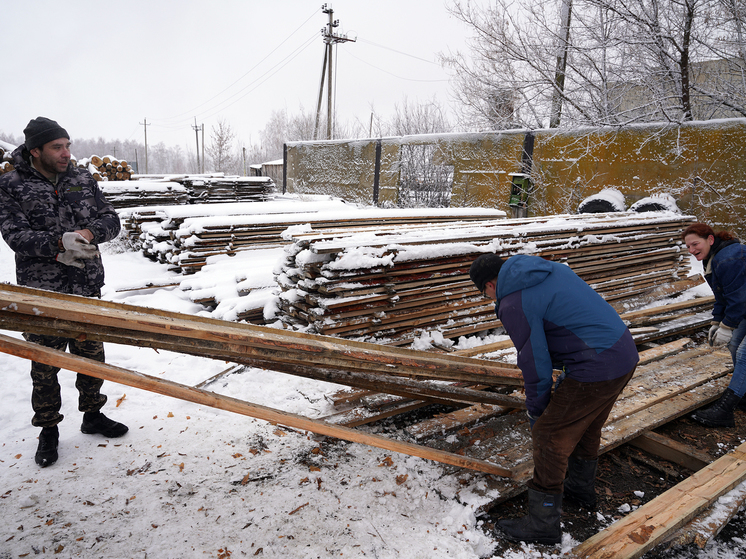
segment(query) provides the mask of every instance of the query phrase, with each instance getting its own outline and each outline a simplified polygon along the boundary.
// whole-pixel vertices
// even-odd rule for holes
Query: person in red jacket
[[[589,508],[596,507],[595,485],[601,430],[618,396],[631,378],[639,360],[638,352],[630,331],[613,308],[567,266],[534,256],[517,255],[504,259],[494,254],[484,254],[471,264],[470,277],[480,291],[496,302],[495,310],[518,353],[517,363],[522,371],[533,446],[534,472],[528,484],[528,517],[499,520],[496,525],[509,540],[552,544],[561,542],[560,518],[564,499]],[[562,380],[555,385],[552,369],[563,370]]]

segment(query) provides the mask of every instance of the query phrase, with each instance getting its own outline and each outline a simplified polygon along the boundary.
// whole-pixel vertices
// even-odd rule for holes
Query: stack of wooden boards
[[[156,205],[176,205],[187,204],[189,200],[189,194],[186,187],[176,182],[170,181],[162,181],[142,180],[128,181],[103,182],[99,185],[107,199],[117,209]]]
[[[102,186],[108,199],[117,209],[134,207],[191,204],[206,204],[265,201],[272,197],[275,187],[274,183],[269,177],[249,177],[225,176],[218,174],[217,176],[201,175],[189,175],[137,176],[135,180],[123,180],[115,186],[103,181]]]
[[[194,273],[203,267],[209,257],[220,255],[233,255],[241,251],[279,247],[291,244],[286,235],[289,229],[308,231],[318,230],[333,231],[357,230],[363,227],[378,229],[404,226],[503,219],[505,215],[503,211],[483,209],[414,210],[363,208],[341,202],[321,201],[316,212],[308,202],[297,206],[300,211],[294,212],[293,202],[283,198],[267,202],[228,206],[212,211],[210,207],[191,206],[185,210],[147,209],[120,213],[124,226],[132,238],[137,236],[144,254],[152,260],[169,264],[173,270],[186,274]]]
[[[668,212],[651,212],[643,214],[629,213],[554,216],[486,222],[473,222],[366,227],[307,232],[289,235],[294,244],[286,249],[287,258],[277,279],[283,291],[280,299],[281,319],[293,327],[301,327],[320,334],[375,339],[382,343],[401,345],[408,344],[423,330],[438,328],[445,338],[455,338],[499,326],[491,303],[476,290],[469,277],[469,265],[478,255],[489,252],[505,256],[522,253],[535,255],[567,264],[609,302],[620,308],[626,303],[657,290],[685,290],[693,285],[686,279],[689,273],[689,260],[680,239],[680,231],[695,218]]]
[[[210,203],[264,201],[268,199],[274,191],[276,184],[268,177],[247,176],[243,177],[225,176],[223,177],[188,177],[178,180],[189,190],[191,203]]]

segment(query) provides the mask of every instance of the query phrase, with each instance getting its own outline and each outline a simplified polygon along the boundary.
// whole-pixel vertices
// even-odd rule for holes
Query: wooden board
[[[488,462],[467,458],[454,454],[376,435],[362,433],[345,427],[329,424],[316,420],[228,397],[204,390],[161,379],[30,343],[0,334],[0,351],[20,357],[67,369],[76,372],[191,402],[240,414],[274,423],[355,442],[457,466],[508,477],[512,474],[506,469]]]
[[[572,550],[569,556],[578,559],[635,559],[654,547],[700,512],[713,504],[718,498],[738,485],[746,479],[746,442],[736,449],[720,458],[677,485],[590,538]]]

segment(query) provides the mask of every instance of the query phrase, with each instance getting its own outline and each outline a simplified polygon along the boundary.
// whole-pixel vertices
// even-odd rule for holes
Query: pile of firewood
[[[118,160],[110,156],[101,157],[94,155],[89,158],[82,159],[78,162],[78,166],[89,170],[93,176],[97,181],[120,181],[129,180],[133,172],[132,167],[124,160]]]
[[[0,175],[14,170],[14,167],[11,162],[11,149],[5,149],[0,144]]]
[[[679,284],[686,290],[689,261],[679,239],[679,232],[695,218],[664,212],[640,214],[630,213],[552,216],[536,218],[384,228],[364,232],[316,231],[291,235],[295,243],[286,249],[287,257],[276,279],[283,291],[279,299],[280,319],[290,326],[322,334],[367,339],[392,344],[408,344],[421,332],[439,328],[445,338],[455,338],[500,326],[491,303],[477,291],[469,277],[469,265],[480,253],[493,252],[507,257],[514,254],[532,254],[567,264],[608,301],[619,309],[648,293],[660,291]]]

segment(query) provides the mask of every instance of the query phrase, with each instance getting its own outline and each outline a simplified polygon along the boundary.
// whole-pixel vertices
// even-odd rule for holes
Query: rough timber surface
[[[702,347],[696,347],[638,367],[635,374],[615,405],[602,433],[601,452],[606,452],[715,399],[727,385],[727,376],[732,370],[730,354],[726,351]],[[511,479],[489,477],[485,491],[495,495],[488,507],[499,503],[523,491],[523,484],[531,477],[532,465],[531,438],[525,412],[515,411],[486,418],[471,426],[460,426],[458,431],[444,431],[417,439],[422,445],[491,462],[511,470]],[[411,432],[416,427],[408,427]]]
[[[687,479],[581,544],[572,550],[570,557],[578,559],[636,559],[715,502],[718,497],[740,484],[746,477],[746,442],[740,447],[718,459]]]

